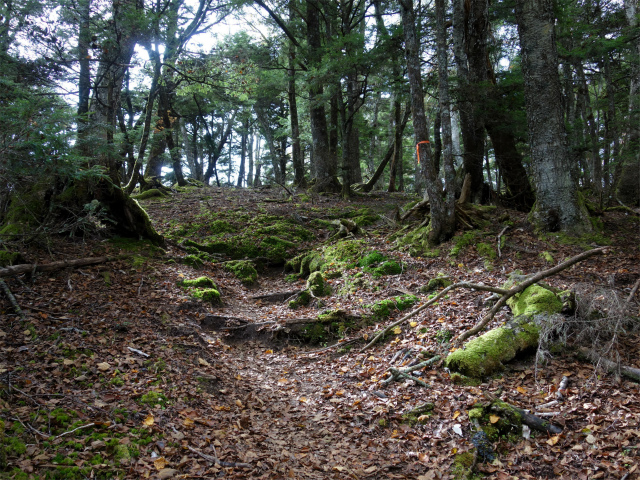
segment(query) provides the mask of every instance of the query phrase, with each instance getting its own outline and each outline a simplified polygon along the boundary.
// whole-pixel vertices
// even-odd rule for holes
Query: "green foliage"
[[[218,290],[214,288],[206,288],[202,289],[197,289],[192,292],[192,296],[197,299],[201,300],[212,305],[216,305],[221,303],[221,296]]]

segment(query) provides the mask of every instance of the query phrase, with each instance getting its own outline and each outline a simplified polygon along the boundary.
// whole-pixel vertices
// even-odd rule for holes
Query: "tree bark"
[[[337,158],[330,153],[329,139],[323,95],[324,89],[320,79],[316,78],[310,80],[309,91],[311,134],[312,138],[315,179],[314,192],[341,192],[341,186],[337,178]],[[306,4],[307,18],[307,39],[309,47],[309,63],[312,68],[317,68],[321,65],[322,57],[322,44],[320,30],[320,14],[317,3],[307,0]]]
[[[576,166],[572,164],[568,149],[563,116],[554,26],[553,0],[517,0],[515,9],[521,48],[525,98],[529,131],[529,138],[536,192],[536,204],[532,213],[532,219],[537,228],[543,231],[562,231],[578,234],[592,230],[586,210],[579,202],[575,170]]]
[[[289,48],[288,93],[290,122],[291,132],[291,147],[292,161],[294,173],[294,185],[302,188],[306,188],[306,180],[304,172],[304,165],[301,147],[296,92],[295,61],[296,54],[295,45],[291,44]],[[290,2],[290,18],[293,14],[293,6]]]

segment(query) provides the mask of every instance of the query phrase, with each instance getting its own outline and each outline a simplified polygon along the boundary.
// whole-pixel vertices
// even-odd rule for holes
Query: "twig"
[[[631,291],[630,294],[627,299],[627,303],[631,302],[635,294],[640,286],[640,278],[638,278]]]
[[[95,423],[88,423],[90,424],[83,425],[69,431],[63,433],[54,437],[56,439],[67,435],[81,429],[90,427],[95,426]]]
[[[41,432],[30,425],[28,424],[23,423],[19,418],[15,417],[10,417],[11,420],[18,421],[23,427],[28,429],[36,433],[45,438],[49,438],[50,436],[42,432]]]
[[[501,400],[497,397],[489,392],[483,392],[483,394],[491,403],[491,409],[498,412],[502,412],[507,409],[511,409],[519,414],[522,419],[522,423],[536,430],[553,434],[558,434],[562,432],[562,428],[558,426],[554,425],[543,419]],[[508,405],[508,407],[502,407],[499,402]]]
[[[254,468],[249,464],[245,463],[225,462],[221,461],[215,456],[205,454],[188,445],[186,447],[191,451],[197,454],[206,460],[210,462],[215,463],[223,467],[235,467],[250,468]]]
[[[498,257],[501,258],[501,245],[500,247],[501,242],[501,238],[503,235],[510,227],[509,225],[508,225],[503,228],[503,230],[498,234],[497,239],[497,245]]]
[[[413,380],[417,383],[428,388],[428,384],[408,374],[416,370],[418,370],[430,365],[440,360],[441,356],[436,356],[426,361],[410,367],[401,370],[391,367],[388,370],[392,375],[388,378],[382,382],[382,385],[387,385],[393,381],[398,381],[402,378],[407,378]]]
[[[15,313],[21,318],[19,319],[24,319],[25,316],[20,307],[15,297],[12,293],[9,287],[4,280],[0,278],[0,286],[9,300]]]

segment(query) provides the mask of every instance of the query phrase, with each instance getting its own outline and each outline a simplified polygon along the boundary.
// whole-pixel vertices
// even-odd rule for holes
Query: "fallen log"
[[[45,264],[24,264],[16,265],[0,268],[0,277],[6,277],[25,273],[42,272],[47,272],[54,271],[66,268],[73,268],[110,262],[129,257],[132,255],[120,255],[113,257],[90,257],[78,259],[58,261]]]
[[[440,360],[441,356],[434,356],[434,357],[426,361],[413,366],[402,369],[398,369],[394,367],[390,367],[388,370],[391,374],[391,376],[383,381],[382,385],[386,386],[393,381],[399,381],[403,379],[407,379],[412,380],[416,383],[423,386],[428,387],[428,384],[417,378],[409,374],[413,371],[421,369],[434,363]]]

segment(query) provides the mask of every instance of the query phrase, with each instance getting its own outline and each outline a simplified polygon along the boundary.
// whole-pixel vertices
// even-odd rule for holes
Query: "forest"
[[[0,0],[0,479],[276,478],[434,479],[637,478],[640,443],[640,39],[639,0],[228,0]]]

